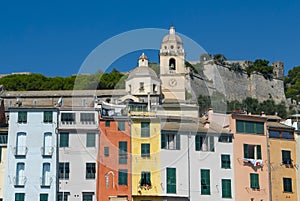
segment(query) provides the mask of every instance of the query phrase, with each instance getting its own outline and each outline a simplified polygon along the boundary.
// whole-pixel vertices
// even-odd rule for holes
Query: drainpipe
[[[268,126],[266,126],[267,130],[266,128],[266,134],[267,150],[268,171],[269,183],[269,200],[272,201],[272,188],[271,173],[270,152],[270,148],[269,133]],[[268,121],[268,119],[266,119],[266,124]]]
[[[190,142],[191,132],[189,132],[188,137],[188,201],[190,201],[190,192],[191,194],[190,189],[190,183],[191,185],[190,178],[190,144],[189,140]]]

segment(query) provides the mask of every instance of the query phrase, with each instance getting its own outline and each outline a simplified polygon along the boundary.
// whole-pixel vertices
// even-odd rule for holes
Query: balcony
[[[80,124],[83,125],[94,125],[98,122],[94,121],[80,121]]]
[[[24,187],[27,180],[28,179],[24,176],[17,176],[13,178],[13,182],[15,187]]]
[[[74,125],[77,123],[74,121],[61,121],[61,124],[64,125]]]
[[[45,157],[51,157],[52,156],[54,151],[54,147],[50,146],[43,146],[45,147],[41,147],[41,155]]]
[[[41,187],[50,187],[53,180],[52,177],[48,176],[42,176],[44,177],[40,177],[40,183]]]
[[[15,156],[24,157],[27,155],[28,149],[26,146],[18,146],[14,147],[14,154]]]

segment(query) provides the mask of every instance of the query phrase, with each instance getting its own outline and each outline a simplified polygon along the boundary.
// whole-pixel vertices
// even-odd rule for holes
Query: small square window
[[[104,147],[104,155],[105,157],[109,157],[109,147]]]

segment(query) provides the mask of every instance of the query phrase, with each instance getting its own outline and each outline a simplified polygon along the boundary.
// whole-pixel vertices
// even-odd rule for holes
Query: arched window
[[[176,62],[174,58],[171,58],[169,61],[169,70],[176,70]]]

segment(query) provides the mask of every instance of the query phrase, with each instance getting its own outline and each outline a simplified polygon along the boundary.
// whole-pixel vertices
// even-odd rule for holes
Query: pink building
[[[238,114],[232,114],[230,118],[231,123],[230,124],[231,130],[234,134],[233,147],[234,154],[235,184],[236,200],[251,201],[266,201],[270,200],[269,189],[269,180],[268,153],[267,148],[266,125],[266,116]]]

